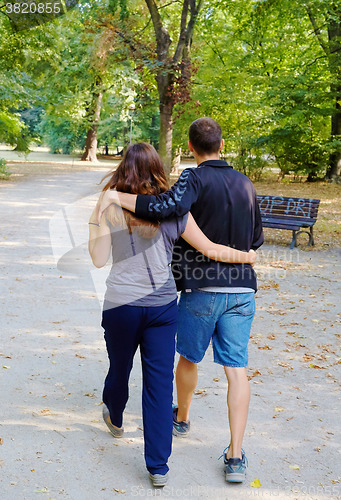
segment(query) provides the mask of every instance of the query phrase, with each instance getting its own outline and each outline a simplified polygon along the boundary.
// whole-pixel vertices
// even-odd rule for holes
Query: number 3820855
[[[32,14],[36,13],[43,14],[43,13],[50,14],[56,14],[60,13],[61,9],[60,2],[42,3],[36,3],[32,2],[28,3],[25,2],[21,3],[6,3],[6,14]]]

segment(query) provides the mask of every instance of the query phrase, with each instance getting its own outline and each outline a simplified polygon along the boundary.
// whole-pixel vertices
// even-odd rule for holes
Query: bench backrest
[[[295,219],[302,222],[309,222],[316,221],[320,200],[315,199],[295,198],[279,196],[257,195],[257,196],[262,218],[270,218],[286,220],[290,220]]]

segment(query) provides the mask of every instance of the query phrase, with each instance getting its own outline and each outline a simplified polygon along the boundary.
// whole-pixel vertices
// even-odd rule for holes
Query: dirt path
[[[81,220],[86,220],[90,204],[84,198],[96,192],[103,170],[88,171],[29,177],[18,183],[4,183],[0,185],[1,341],[0,490],[2,500],[64,499],[79,500],[109,500],[115,495],[125,498],[159,496],[163,498],[244,499],[250,498],[319,499],[341,498],[340,445],[340,251],[292,252],[282,247],[264,246],[258,267],[260,289],[257,295],[258,310],[253,329],[249,352],[252,397],[249,420],[244,446],[250,463],[246,484],[233,486],[224,482],[222,460],[217,460],[229,441],[226,422],[226,383],[221,368],[213,364],[210,350],[199,367],[199,383],[191,411],[192,431],[188,440],[175,439],[170,463],[171,475],[168,487],[158,493],[151,489],[144,465],[142,432],[140,363],[137,356],[131,379],[130,398],[125,417],[126,437],[116,442],[107,432],[101,418],[101,390],[107,367],[107,360],[100,322],[101,312],[96,293],[99,277],[90,272],[83,240],[88,226],[75,225],[73,217],[81,212]],[[65,227],[58,225],[58,217],[70,221],[70,243],[65,242]],[[57,269],[55,258],[65,251],[71,252],[61,260]],[[249,485],[257,478],[261,482],[260,489]]]

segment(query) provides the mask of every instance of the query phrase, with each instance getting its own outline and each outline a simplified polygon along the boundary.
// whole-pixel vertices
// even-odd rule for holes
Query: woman
[[[167,483],[168,461],[171,452],[172,436],[172,406],[173,372],[177,318],[177,293],[171,269],[172,246],[180,236],[207,257],[225,262],[255,263],[255,252],[242,252],[211,242],[201,231],[190,214],[156,223],[141,220],[113,203],[101,217],[100,224],[96,223],[97,206],[93,211],[89,224],[89,251],[95,267],[103,267],[112,253],[113,264],[108,278],[103,310],[102,323],[110,365],[103,389],[103,418],[113,436],[118,438],[123,435],[122,418],[128,398],[128,382],[136,349],[140,345],[143,377],[143,389],[142,400],[146,466],[154,486],[163,486]],[[154,148],[146,143],[138,143],[129,147],[117,169],[106,177],[111,176],[102,191],[109,189],[138,194],[159,194],[169,188],[160,158]]]

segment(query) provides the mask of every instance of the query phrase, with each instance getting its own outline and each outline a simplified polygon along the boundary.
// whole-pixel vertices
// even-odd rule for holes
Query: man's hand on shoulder
[[[114,189],[107,189],[107,190],[101,193],[96,205],[95,212],[95,219],[98,224],[100,223],[103,214],[106,209],[113,203],[117,203],[117,201],[119,205],[119,200],[117,191]]]
[[[97,203],[95,212],[97,224],[100,221],[104,211],[113,203],[117,205],[134,213],[135,211],[137,194],[133,194],[125,193],[116,191],[116,189],[109,189],[103,192],[102,192]]]

